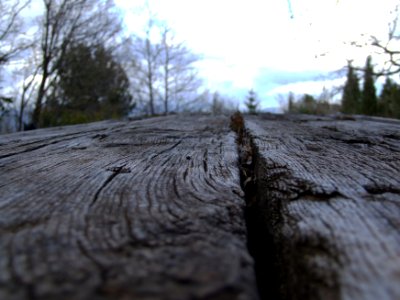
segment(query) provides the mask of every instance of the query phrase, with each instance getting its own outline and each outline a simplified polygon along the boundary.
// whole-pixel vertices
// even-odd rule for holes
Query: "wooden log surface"
[[[342,118],[314,117],[283,117],[266,116],[244,118],[252,145],[254,166],[255,197],[249,200],[252,207],[265,224],[265,231],[260,232],[255,238],[269,240],[275,251],[274,263],[280,274],[280,291],[282,299],[400,299],[400,121],[357,117]]]
[[[172,116],[131,122],[103,122],[85,125],[39,130],[0,137],[0,299],[258,299],[252,261],[246,246],[246,228],[243,216],[244,202],[237,165],[238,158],[234,133],[230,131],[228,117]]]
[[[328,117],[263,115],[245,118],[246,133],[238,148],[235,134],[229,129],[228,118],[196,115],[163,117],[130,122],[103,122],[0,136],[0,299],[259,299],[258,290],[262,299],[400,299],[400,123],[394,120],[360,117]]]

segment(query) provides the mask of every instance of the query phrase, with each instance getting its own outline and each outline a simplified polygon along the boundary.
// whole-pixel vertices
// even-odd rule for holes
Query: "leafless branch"
[[[30,46],[22,39],[22,21],[20,15],[21,11],[25,9],[30,2],[30,0],[22,1],[14,1],[0,0],[0,65],[7,63],[11,59]]]
[[[121,30],[121,20],[119,16],[113,12],[113,2],[109,0],[43,0],[45,11],[42,19],[41,32],[42,30],[41,43],[41,48],[42,56],[40,65],[41,73],[41,81],[39,85],[33,117],[33,122],[36,126],[39,125],[43,101],[51,85],[57,77],[57,71],[63,59],[66,52],[71,45],[82,43],[89,46],[105,45],[106,46],[111,45]]]

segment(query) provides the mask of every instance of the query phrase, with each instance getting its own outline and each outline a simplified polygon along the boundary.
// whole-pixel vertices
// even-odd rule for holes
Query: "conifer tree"
[[[90,122],[106,119],[119,118],[127,115],[133,107],[132,97],[129,90],[129,80],[121,64],[117,62],[110,51],[101,46],[93,47],[83,44],[72,45],[66,52],[64,59],[59,63],[57,84],[53,88],[53,95],[48,97],[43,113],[43,126],[49,126]]]
[[[368,56],[364,72],[364,78],[362,95],[361,100],[361,113],[368,115],[378,115],[377,101],[376,90],[374,82],[373,67],[371,63],[371,58],[372,57]]]
[[[397,96],[398,92],[398,86],[388,77],[387,77],[383,86],[378,102],[378,108],[379,114],[385,117],[392,117],[393,115],[393,108],[396,96]]]
[[[245,103],[245,104],[247,108],[249,113],[252,114],[256,114],[258,103],[256,99],[256,95],[253,89],[248,92],[247,100]]]
[[[288,111],[289,113],[294,111],[294,107],[295,101],[294,96],[292,92],[290,92],[288,98]]]
[[[400,89],[398,85],[396,91],[394,98],[393,97],[392,109],[392,113],[391,117],[393,117],[399,119],[400,119]]]
[[[360,96],[361,96],[358,77],[355,71],[350,62],[349,61],[348,68],[347,79],[343,90],[342,103],[342,113],[355,114],[360,113]]]

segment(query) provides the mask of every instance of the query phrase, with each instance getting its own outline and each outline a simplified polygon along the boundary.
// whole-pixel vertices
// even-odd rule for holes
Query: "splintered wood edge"
[[[246,117],[246,127],[253,140],[258,162],[255,171],[258,188],[258,207],[264,210],[267,224],[275,242],[281,273],[282,293],[284,298],[301,299],[341,298],[346,299],[400,299],[400,288],[398,284],[400,243],[398,231],[400,227],[400,122],[385,123],[365,120],[355,122],[350,120],[340,121],[329,118],[309,120],[272,120]]]

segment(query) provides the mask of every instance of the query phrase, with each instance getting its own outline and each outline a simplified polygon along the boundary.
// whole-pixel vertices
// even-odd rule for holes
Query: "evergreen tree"
[[[396,100],[396,98],[399,92],[399,88],[396,83],[395,83],[388,77],[387,77],[383,86],[381,93],[379,97],[378,106],[379,114],[385,117],[393,117],[394,115],[394,111],[393,111]]]
[[[221,99],[220,98],[219,94],[216,92],[215,92],[212,97],[212,103],[211,110],[214,115],[222,114],[223,110],[223,104]]]
[[[400,118],[400,86],[391,79],[387,77],[378,100],[378,106],[379,114],[385,117]]]
[[[316,110],[317,102],[313,96],[305,93],[297,105],[297,109],[299,113],[308,114],[315,114],[316,112]]]
[[[13,99],[8,97],[0,96],[0,121],[4,115],[8,112],[8,110],[7,106],[13,102]]]
[[[348,68],[347,79],[343,90],[342,103],[342,113],[355,114],[360,113],[360,96],[361,96],[358,77],[355,71],[350,62],[349,61]]]
[[[58,80],[54,81],[53,94],[48,100],[45,107],[44,116],[45,126],[89,122],[105,119],[115,118],[119,118],[128,114],[132,107],[131,102],[132,98],[129,92],[129,81],[127,76],[121,65],[115,61],[111,53],[101,46],[92,48],[82,44],[78,44],[73,46],[67,51],[63,60],[59,62],[57,72],[58,76]]]
[[[366,115],[377,115],[378,113],[377,100],[375,84],[374,85],[373,67],[371,63],[371,58],[372,57],[368,56],[364,72],[364,78],[362,95],[361,100],[362,100],[361,104],[361,112]]]
[[[249,113],[252,114],[256,114],[257,110],[258,103],[256,99],[256,95],[254,91],[252,90],[251,89],[248,93],[247,100],[245,103],[245,104],[247,108]]]
[[[295,102],[294,95],[291,91],[288,96],[288,112],[291,113],[289,112],[294,112],[294,106]]]
[[[392,115],[390,116],[398,119],[400,119],[400,89],[398,85],[396,91],[394,98],[393,96],[392,111]]]

